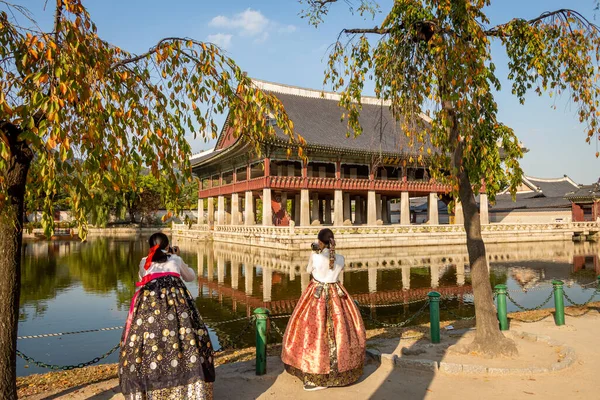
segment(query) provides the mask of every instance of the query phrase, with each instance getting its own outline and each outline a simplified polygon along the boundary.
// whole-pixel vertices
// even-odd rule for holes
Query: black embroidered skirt
[[[121,391],[126,398],[137,399],[161,399],[166,398],[189,399],[212,399],[212,383],[215,379],[213,356],[213,349],[205,326],[194,303],[193,297],[179,277],[163,276],[149,282],[140,289],[134,301],[129,319],[130,323],[129,330],[125,329],[122,336],[119,366],[119,374]]]

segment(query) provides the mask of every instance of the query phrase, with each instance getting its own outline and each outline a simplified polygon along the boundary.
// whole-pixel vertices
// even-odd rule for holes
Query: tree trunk
[[[452,163],[459,180],[459,198],[462,204],[464,220],[464,226],[467,238],[467,247],[471,269],[471,277],[474,297],[476,321],[476,332],[474,341],[468,346],[468,350],[494,357],[500,355],[517,355],[516,343],[505,337],[500,330],[494,306],[485,247],[481,233],[480,215],[475,199],[469,176],[462,163],[464,149],[464,145],[459,136],[459,124],[454,108],[448,103],[444,103],[444,107],[452,121],[450,139],[456,146],[453,156]]]
[[[0,275],[3,281],[0,287],[0,399],[17,399],[16,382],[16,342],[18,325],[20,290],[21,268],[21,254],[25,187],[28,170],[33,157],[33,153],[24,142],[18,141],[18,134],[8,135],[12,159],[6,171],[0,171],[6,178],[8,196],[5,204],[0,211]]]

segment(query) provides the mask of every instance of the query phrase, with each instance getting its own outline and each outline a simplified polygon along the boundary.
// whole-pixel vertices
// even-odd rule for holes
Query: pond
[[[94,238],[86,242],[26,242],[23,251],[22,284],[19,336],[24,336],[123,326],[134,290],[139,260],[147,254],[147,245],[144,238],[119,239],[111,238]],[[275,315],[289,315],[310,277],[304,271],[310,251],[294,252],[209,242],[205,243],[175,240],[182,250],[182,257],[199,275],[198,281],[187,284],[207,325],[211,326],[211,336],[216,349],[222,340],[234,341],[239,346],[254,345],[254,332],[238,336],[248,322],[238,321],[218,325],[214,324],[251,315],[253,308],[265,306]],[[469,268],[466,264],[466,249],[462,246],[448,246],[441,248],[432,247],[363,249],[339,251],[346,257],[346,268],[342,278],[345,286],[365,311],[366,327],[376,327],[379,322],[394,323],[403,321],[420,309],[428,292],[435,289],[450,299],[443,301],[442,319],[451,319],[451,313],[466,317],[473,315]],[[491,285],[506,283],[513,299],[524,307],[536,307],[549,297],[552,279],[564,280],[566,293],[576,302],[584,302],[594,293],[596,278],[600,273],[600,245],[587,243],[555,242],[494,245],[488,245]],[[18,340],[18,349],[27,355],[49,364],[68,365],[88,361],[106,352],[119,342],[121,329],[90,333]],[[18,376],[48,371],[18,359]],[[119,354],[115,353],[101,361],[105,363],[116,362]],[[276,319],[277,326],[284,330],[288,318]],[[425,312],[416,322],[427,321]],[[510,301],[509,312],[518,310]],[[554,307],[551,299],[544,307]],[[274,334],[273,340],[282,340]]]

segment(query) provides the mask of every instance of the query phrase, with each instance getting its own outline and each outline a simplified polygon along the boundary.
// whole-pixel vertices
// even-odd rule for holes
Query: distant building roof
[[[539,178],[527,176],[523,176],[521,185],[517,189],[517,194],[522,194],[529,193],[533,197],[546,197],[550,198],[555,197],[564,197],[565,194],[571,192],[580,186],[565,174],[563,177],[557,178]],[[504,195],[509,193],[508,188],[499,194]]]
[[[565,198],[571,201],[582,200],[587,200],[600,199],[600,182],[590,185],[583,185],[579,187],[575,190],[567,194]]]

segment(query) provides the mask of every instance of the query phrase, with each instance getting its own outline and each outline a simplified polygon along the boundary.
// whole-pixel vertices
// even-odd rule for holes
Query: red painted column
[[[572,221],[575,222],[579,222],[584,220],[583,210],[581,206],[573,202],[572,205]]]
[[[270,176],[270,159],[267,157],[265,157],[264,160],[264,174],[266,177]]]

